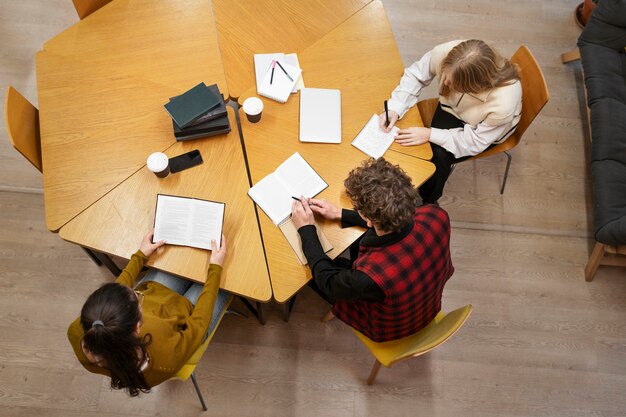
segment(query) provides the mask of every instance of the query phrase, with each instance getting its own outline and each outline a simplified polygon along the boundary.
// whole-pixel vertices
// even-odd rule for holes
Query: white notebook
[[[267,54],[254,54],[255,78],[256,76],[257,93],[259,93],[259,89],[267,71],[271,68],[272,61],[277,60],[284,62],[285,60],[285,53],[269,53]]]
[[[352,142],[351,144],[369,156],[375,158],[381,157],[391,145],[399,129],[398,127],[394,126],[388,133],[381,130],[379,126],[379,115],[374,114],[357,136]]]
[[[167,244],[187,246],[211,250],[211,240],[215,240],[218,247],[220,246],[225,206],[223,203],[197,199],[158,194],[157,198],[153,241],[165,240]]]
[[[333,89],[303,88],[300,92],[300,142],[341,143],[341,94],[340,90]]]
[[[285,62],[277,61],[273,61],[277,64],[274,66],[271,64],[257,90],[258,94],[282,103],[286,102],[290,95],[295,85],[301,74],[302,70]]]
[[[309,198],[313,197],[329,186],[306,161],[296,152],[284,162],[272,173],[266,176],[250,189],[248,193],[255,202],[277,226],[290,216],[294,197],[298,198],[302,196]]]

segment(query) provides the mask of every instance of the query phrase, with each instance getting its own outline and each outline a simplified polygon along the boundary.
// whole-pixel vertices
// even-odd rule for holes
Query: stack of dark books
[[[207,86],[202,82],[180,96],[172,97],[168,103],[163,105],[173,119],[173,130],[177,141],[183,141],[207,137],[230,132],[231,129],[223,96],[220,92],[216,84]]]

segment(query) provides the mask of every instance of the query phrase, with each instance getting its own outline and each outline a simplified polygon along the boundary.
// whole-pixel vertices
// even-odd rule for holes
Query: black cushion
[[[597,6],[592,13],[590,18],[579,38],[579,47],[581,41],[604,46],[616,50],[623,50],[626,45],[626,0],[599,0]]]

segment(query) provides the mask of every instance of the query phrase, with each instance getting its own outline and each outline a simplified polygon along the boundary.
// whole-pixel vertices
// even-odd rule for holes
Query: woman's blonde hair
[[[447,97],[452,90],[463,93],[470,93],[475,94],[491,90],[493,88],[511,84],[520,78],[517,65],[499,55],[494,49],[481,40],[472,39],[462,42],[453,48],[442,62],[442,75],[444,71],[450,82],[449,86],[442,83],[440,90],[440,95]]]

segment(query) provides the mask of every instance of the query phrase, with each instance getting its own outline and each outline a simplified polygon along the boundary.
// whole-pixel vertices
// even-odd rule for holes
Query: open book
[[[250,196],[268,216],[276,226],[281,223],[290,216],[293,201],[292,197],[300,198],[302,196],[309,198],[313,197],[329,186],[306,161],[296,152],[284,162],[272,173],[262,179],[247,192]]]
[[[379,115],[374,114],[354,140],[352,141],[352,145],[359,149],[371,157],[378,158],[382,156],[391,145],[399,129],[398,127],[394,126],[388,133],[381,130],[379,126]]]
[[[211,240],[215,240],[219,248],[221,241],[225,204],[212,201],[158,194],[156,208],[153,243],[163,239],[169,244],[194,247],[211,250]]]
[[[289,243],[301,264],[306,266],[307,260],[302,249],[302,245],[300,236],[290,217],[279,225],[281,231]],[[319,226],[316,226],[316,231],[321,244],[325,253],[333,249],[332,245],[324,234]]]

